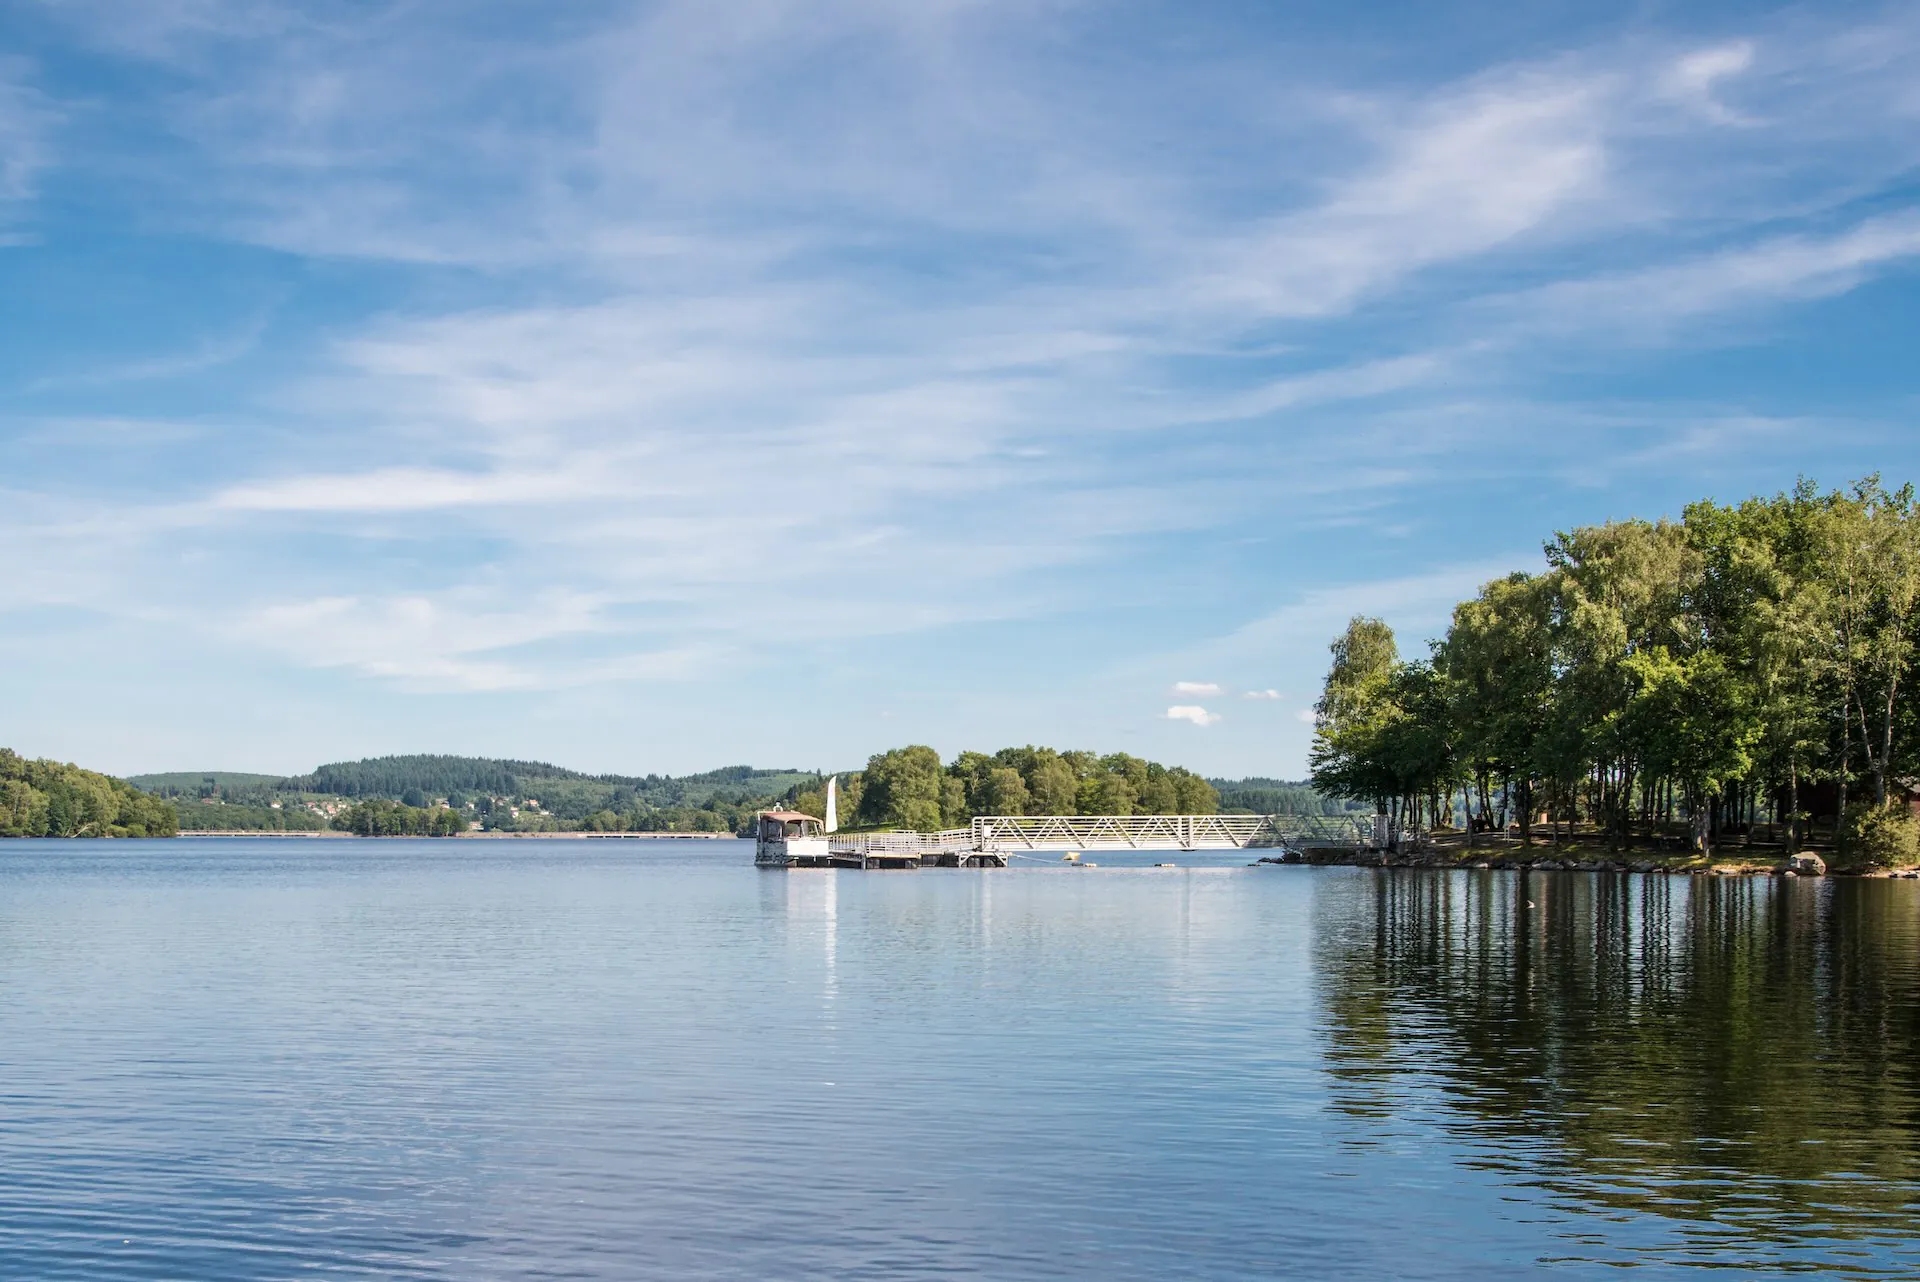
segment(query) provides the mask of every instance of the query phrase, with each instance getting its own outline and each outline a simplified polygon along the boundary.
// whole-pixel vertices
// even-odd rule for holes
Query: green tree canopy
[[[1399,660],[1391,631],[1378,619],[1356,618],[1332,645],[1333,659],[1317,710],[1312,782],[1329,795],[1367,800],[1392,813],[1448,819],[1458,789],[1483,821],[1518,814],[1523,841],[1542,800],[1553,815],[1584,816],[1626,841],[1635,825],[1689,818],[1702,846],[1722,824],[1746,824],[1764,810],[1780,813],[1797,832],[1804,798],[1814,786],[1882,808],[1902,801],[1920,782],[1920,702],[1912,698],[1920,655],[1920,516],[1911,485],[1892,491],[1873,476],[1826,495],[1804,481],[1789,492],[1736,504],[1694,503],[1679,522],[1626,520],[1559,532],[1545,544],[1546,573],[1507,575],[1457,607],[1430,665]]]
[[[178,818],[172,804],[143,793],[123,781],[69,764],[23,758],[9,749],[0,749],[0,837],[172,837],[178,832]]]

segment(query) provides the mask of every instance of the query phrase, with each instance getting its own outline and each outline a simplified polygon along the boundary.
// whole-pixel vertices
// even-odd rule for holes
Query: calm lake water
[[[0,1276],[37,1279],[522,1278],[1354,1278],[1617,1277],[1619,1269],[1910,1278],[1920,1269],[1920,884],[1210,866],[890,873],[756,872],[746,843],[182,841],[0,844]]]

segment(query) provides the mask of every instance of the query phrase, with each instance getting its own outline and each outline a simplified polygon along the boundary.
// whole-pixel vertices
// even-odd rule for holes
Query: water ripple
[[[1920,1260],[1912,1213],[1920,1197],[1920,884],[1486,874],[1222,868],[764,874],[731,842],[652,852],[640,844],[183,841],[0,846],[0,1276],[30,1278],[1154,1278],[1610,1276],[1622,1266],[1872,1278],[1912,1276]]]

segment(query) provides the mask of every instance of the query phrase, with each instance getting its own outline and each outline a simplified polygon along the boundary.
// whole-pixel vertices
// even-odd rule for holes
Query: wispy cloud
[[[791,650],[999,621],[1071,618],[1198,589],[1194,612],[1119,659],[1136,694],[1182,669],[1222,679],[1176,683],[1165,719],[1212,725],[1209,702],[1257,681],[1309,689],[1329,638],[1354,611],[1388,615],[1410,648],[1483,580],[1532,558],[1485,555],[1532,532],[1415,541],[1438,528],[1542,520],[1539,504],[1643,470],[1712,474],[1725,453],[1778,459],[1807,417],[1726,394],[1619,401],[1540,373],[1571,350],[1593,365],[1717,338],[1908,268],[1920,247],[1904,176],[1920,161],[1920,21],[1755,13],[1696,37],[1643,25],[1559,50],[1491,36],[1415,70],[1309,57],[1256,21],[1235,42],[1119,40],[1111,14],[1077,3],[682,0],[489,15],[377,1],[343,18],[319,5],[199,0],[131,8],[79,0],[48,15],[106,67],[143,59],[164,74],[122,77],[84,178],[127,196],[127,224],[231,252],[227,271],[326,259],[296,338],[231,323],[228,341],[184,345],[170,322],[150,350],[19,386],[65,408],[0,437],[0,535],[39,558],[2,605],[158,611],[198,583],[215,602],[202,624],[280,660],[413,689],[520,690],[770,666]],[[0,233],[44,184],[53,111],[39,65],[0,64]],[[60,424],[125,425],[115,450],[59,449]],[[1248,708],[1203,741],[1275,724]],[[1145,5],[1133,19],[1189,23],[1174,6]],[[764,601],[807,601],[769,630]]]
[[[1681,102],[1720,124],[1745,124],[1758,123],[1726,105],[1716,97],[1717,86],[1749,70],[1755,59],[1755,45],[1747,39],[1705,47],[1681,56],[1659,80],[1659,87]]]
[[[1337,184],[1320,207],[1276,219],[1259,234],[1229,247],[1233,264],[1212,281],[1221,297],[1242,301],[1269,315],[1308,317],[1339,312],[1420,268],[1480,254],[1536,230],[1576,200],[1597,196],[1607,176],[1602,85],[1580,74],[1529,70],[1475,84],[1417,107],[1406,120],[1382,127],[1381,157],[1370,170]]]
[[[1529,336],[1538,337],[1544,329],[1588,335],[1601,331],[1613,339],[1637,343],[1664,342],[1710,315],[1751,318],[1756,310],[1850,291],[1881,269],[1920,257],[1920,210],[1865,219],[1845,230],[1831,234],[1774,236],[1749,245],[1714,252],[1688,260],[1622,273],[1556,282],[1503,301],[1500,305],[1516,313]]]
[[[20,233],[11,229],[26,205],[36,194],[40,176],[49,163],[48,133],[57,118],[54,108],[44,95],[30,85],[26,63],[0,54],[0,245],[18,242]]]
[[[26,390],[32,393],[174,379],[211,370],[243,358],[258,346],[264,326],[264,320],[256,319],[231,333],[207,339],[181,350],[117,364],[91,365],[84,372],[64,375],[56,374],[39,377],[28,384]]]
[[[1484,583],[1517,569],[1536,568],[1541,558],[1537,552],[1515,552],[1507,556],[1441,567],[1416,574],[1309,589],[1295,601],[1252,620],[1222,636],[1187,647],[1163,661],[1241,667],[1282,656],[1294,659],[1306,652],[1319,658],[1352,616],[1361,614],[1383,617],[1396,628],[1403,653],[1419,655],[1423,639],[1441,634],[1455,604],[1474,595]]]
[[[241,634],[309,666],[346,668],[368,676],[395,680],[407,689],[480,692],[547,689],[643,678],[685,677],[702,665],[702,655],[683,649],[632,652],[608,658],[574,656],[568,664],[541,663],[529,648],[610,628],[598,602],[563,591],[534,591],[524,607],[506,610],[465,593],[381,599],[331,597],[260,608],[238,623]]]

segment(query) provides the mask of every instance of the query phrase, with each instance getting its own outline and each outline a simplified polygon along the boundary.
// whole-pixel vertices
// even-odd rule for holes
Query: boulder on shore
[[[1791,856],[1788,862],[1788,869],[1797,875],[1806,876],[1821,876],[1826,874],[1828,868],[1823,858],[1816,853],[1809,851],[1802,851]]]

